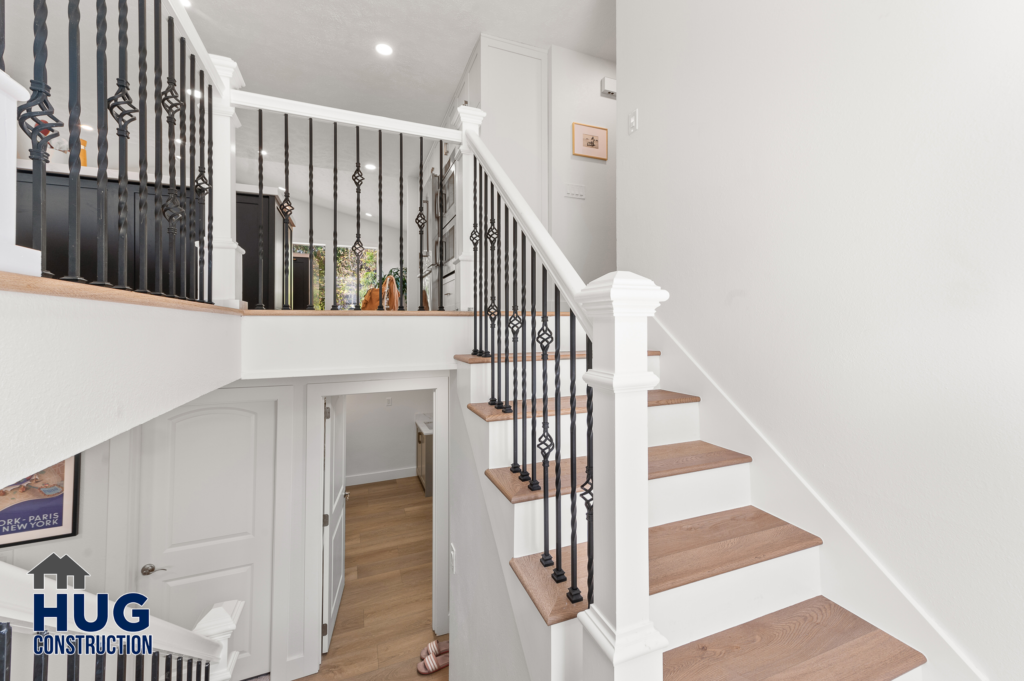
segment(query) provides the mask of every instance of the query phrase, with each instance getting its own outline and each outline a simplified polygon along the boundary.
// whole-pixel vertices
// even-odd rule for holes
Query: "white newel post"
[[[227,681],[231,678],[238,656],[238,651],[229,652],[229,643],[231,636],[236,629],[238,620],[244,605],[243,601],[234,600],[215,604],[212,608],[194,628],[193,632],[213,641],[220,645],[220,653],[218,659],[210,661],[210,681]]]
[[[17,135],[21,134],[17,121],[17,107],[19,101],[27,101],[30,95],[29,91],[4,72],[0,70],[0,271],[36,276],[41,276],[41,255],[38,250],[16,246],[16,191]]]
[[[236,242],[236,151],[235,130],[240,124],[230,100],[215,94],[213,105],[213,128],[211,132],[213,147],[213,198],[214,224],[212,264],[213,268],[213,299],[215,304],[239,309],[245,306],[242,300],[242,256],[245,252]],[[224,84],[224,89],[229,97],[232,90],[243,87],[244,83],[236,62],[228,57],[210,55]]]
[[[593,367],[584,378],[594,391],[594,555],[595,604],[578,616],[584,630],[582,678],[595,681],[650,681],[662,679],[662,654],[669,643],[651,624],[649,612],[647,391],[655,386],[658,378],[647,369],[647,323],[660,303],[668,298],[668,293],[647,279],[629,272],[613,272],[588,284],[578,297],[593,325]]]
[[[469,131],[479,135],[482,122],[487,113],[477,108],[462,106],[457,109],[460,116],[463,137],[457,169],[458,176],[457,189],[458,208],[457,215],[457,238],[460,244],[461,254],[457,262],[457,304],[459,310],[471,310],[474,306],[473,286],[474,260],[473,248],[471,237],[474,222],[473,205],[474,172],[473,153],[467,142],[465,133]],[[483,187],[477,186],[478,198]]]

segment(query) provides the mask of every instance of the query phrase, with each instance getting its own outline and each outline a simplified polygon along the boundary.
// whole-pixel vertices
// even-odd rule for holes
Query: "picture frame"
[[[0,549],[45,541],[77,536],[79,532],[80,483],[81,473],[81,454],[78,454],[0,489]]]
[[[572,125],[573,155],[597,160],[608,161],[608,129],[574,122]]]

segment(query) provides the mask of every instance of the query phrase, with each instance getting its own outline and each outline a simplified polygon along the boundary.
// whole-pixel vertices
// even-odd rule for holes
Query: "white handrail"
[[[488,171],[489,178],[499,190],[505,202],[517,216],[533,247],[553,278],[556,285],[588,335],[593,335],[593,326],[587,314],[579,301],[579,294],[586,285],[545,227],[480,137],[475,131],[467,129],[463,131],[465,142]]]
[[[235,107],[253,109],[259,109],[342,124],[349,126],[358,126],[395,133],[400,133],[462,144],[462,130],[439,127],[357,112],[238,90],[232,90],[230,104]]]
[[[142,633],[152,636],[154,650],[211,662],[214,666],[221,660],[224,649],[221,640],[192,631],[152,616],[149,628]],[[27,633],[32,631],[33,615],[34,577],[24,570],[0,561],[0,622],[7,622]],[[65,593],[84,593],[86,614],[91,620],[95,619],[97,596],[89,592],[71,591]],[[108,625],[98,632],[89,633],[118,635],[123,633],[113,622],[113,616],[108,616]],[[72,599],[68,598],[68,632],[85,633],[74,626]],[[57,592],[55,579],[47,578],[47,594]],[[55,631],[50,618],[47,631]],[[114,604],[111,598],[110,608]],[[209,614],[203,621],[209,620]]]

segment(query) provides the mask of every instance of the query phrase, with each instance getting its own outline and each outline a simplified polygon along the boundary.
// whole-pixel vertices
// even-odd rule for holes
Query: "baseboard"
[[[417,476],[417,472],[415,466],[404,468],[360,474],[352,474],[346,475],[346,486],[357,485],[411,477]]]

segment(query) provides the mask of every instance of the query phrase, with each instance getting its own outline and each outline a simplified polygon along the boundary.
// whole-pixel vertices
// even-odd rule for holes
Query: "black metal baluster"
[[[577,580],[578,576],[577,555],[577,450],[576,433],[576,321],[575,313],[570,309],[569,351],[570,361],[570,586],[567,592],[567,596],[570,602],[575,603],[582,601],[582,595],[578,588]]]
[[[531,245],[530,262],[530,285],[532,330],[531,337],[531,361],[532,369],[531,392],[531,416],[532,420],[531,431],[531,460],[532,476],[528,488],[532,491],[539,491],[541,487],[537,477],[537,342],[536,293],[536,252]]]
[[[66,681],[80,681],[82,660],[79,652],[77,648],[75,653],[67,655],[66,660]],[[141,675],[137,675],[138,681],[142,681],[143,677]]]
[[[186,663],[186,681],[193,681],[193,660],[189,659]]]
[[[196,261],[195,257],[196,231],[196,135],[195,104],[196,100],[195,77],[195,55],[189,55],[189,111],[188,115],[189,125],[188,141],[189,145],[189,173],[188,212],[189,228],[186,252],[187,256],[186,265],[187,277],[186,298],[195,300],[197,291],[196,280]]]
[[[551,576],[556,583],[567,581],[562,565],[561,505],[561,356],[561,315],[560,292],[556,285],[554,289],[554,351],[555,373],[554,401],[555,407],[555,439],[554,443],[555,463],[555,480],[554,484],[555,510],[555,568]]]
[[[47,681],[48,675],[48,656],[44,654],[34,654],[33,665],[33,681]]]
[[[593,568],[594,552],[593,501],[593,390],[589,383],[586,390],[587,400],[586,406],[587,414],[587,455],[585,473],[585,480],[581,488],[581,496],[585,503],[586,512],[588,544],[587,549],[587,571],[588,605],[594,605],[594,572]],[[592,340],[587,336],[586,343],[586,368],[588,372],[592,369]]]
[[[33,223],[32,248],[41,251],[41,276],[50,278],[54,276],[47,268],[47,250],[46,235],[47,231],[46,164],[49,159],[48,151],[48,139],[59,136],[55,129],[65,125],[56,118],[53,107],[49,99],[50,87],[47,82],[47,71],[46,64],[48,56],[47,42],[48,32],[46,24],[48,15],[46,0],[34,0],[34,30],[33,53],[34,57],[33,76],[30,82],[31,98],[17,109],[19,124],[22,130],[29,138],[31,146],[29,155],[33,162],[33,174],[32,215]]]
[[[140,179],[139,194],[139,204],[137,236],[138,241],[136,252],[140,254],[138,258],[138,271],[136,275],[136,292],[148,292],[148,188],[149,184],[148,171],[148,66],[147,62],[148,56],[146,16],[146,4],[148,0],[138,0],[139,53],[138,57],[139,69],[139,117],[139,175]],[[72,149],[72,156],[77,153]]]
[[[522,266],[522,283],[521,290],[522,312],[522,346],[523,350],[522,367],[522,385],[521,400],[523,415],[521,427],[522,431],[522,462],[519,480],[523,482],[530,482],[531,478],[528,463],[528,452],[529,442],[527,436],[527,394],[528,390],[527,375],[528,360],[526,355],[528,331],[525,318],[527,309],[527,300],[526,296],[527,286],[527,247],[525,228],[521,234]]]
[[[378,306],[377,310],[384,311],[384,280],[383,257],[383,225],[382,221],[383,205],[383,177],[382,162],[383,158],[382,147],[382,131],[378,130],[378,149],[379,153],[377,173],[378,177],[378,234],[379,240],[377,256],[377,262],[378,270],[377,275],[378,285]]]
[[[181,213],[178,237],[180,254],[179,263],[179,290],[175,295],[183,299],[187,297],[188,274],[187,266],[188,252],[187,242],[188,238],[188,216],[187,193],[188,189],[186,176],[187,166],[183,157],[187,132],[187,111],[185,104],[187,95],[186,90],[187,81],[186,72],[186,42],[183,36],[179,41],[179,61],[180,69],[179,98],[181,102],[180,115],[180,140],[178,157],[181,161],[180,165],[178,190]]]
[[[116,655],[116,681],[126,681],[126,655],[122,652],[118,652]]]
[[[264,226],[263,222],[264,206],[263,179],[263,110],[259,108],[258,113],[258,220],[258,248],[257,252],[258,260],[258,290],[256,310],[266,310],[264,302]]]
[[[210,681],[210,669],[211,665],[210,662],[206,662],[205,665],[205,678],[204,676],[205,681]]]
[[[443,154],[444,142],[438,139],[439,155],[438,194],[438,204],[437,208],[438,220],[438,243],[437,256],[439,267],[437,275],[439,299],[438,311],[444,311],[443,278],[444,280],[444,240],[443,236],[444,228],[444,209],[445,205],[444,186],[444,165]]]
[[[145,665],[145,659],[144,655],[139,654],[135,656],[135,670],[134,681],[144,681]]]
[[[108,219],[107,209],[108,161],[107,62],[106,56],[107,42],[106,0],[96,0],[97,88],[97,261],[96,279],[91,284],[102,286],[110,286],[108,279]],[[173,33],[173,22],[170,29]]]
[[[168,654],[165,658],[164,677],[164,681],[172,681],[172,655]],[[157,681],[155,678],[150,681]]]
[[[418,255],[419,279],[419,288],[417,295],[419,301],[417,310],[422,311],[425,309],[423,305],[423,289],[424,269],[423,265],[424,255],[424,229],[427,223],[427,219],[423,211],[423,155],[424,141],[422,136],[420,137],[419,182],[419,207],[417,216],[415,220],[419,230]]]
[[[473,246],[473,320],[474,342],[472,356],[480,356],[479,339],[479,320],[480,314],[477,288],[478,284],[478,246],[480,241],[477,188],[479,168],[477,160],[474,155],[473,164],[473,226],[470,236],[470,240]]]
[[[152,663],[151,668],[150,681],[159,681],[160,663],[160,653],[156,651],[152,653]],[[142,681],[142,679],[140,678],[135,681]]]
[[[399,164],[400,168],[399,179],[399,220],[400,252],[399,275],[401,281],[398,285],[399,299],[398,311],[405,311],[405,290],[407,286],[407,278],[404,265],[404,141],[403,134],[399,133]]]
[[[13,631],[9,623],[0,623],[0,681],[11,681],[12,647]],[[4,9],[0,0],[0,12]],[[2,35],[2,24],[0,24],[0,35]],[[2,50],[2,45],[0,45],[0,50]]]
[[[518,462],[518,443],[517,439],[518,429],[519,391],[518,370],[518,344],[522,323],[517,302],[518,274],[517,260],[518,252],[518,223],[513,220],[512,235],[512,275],[511,298],[512,308],[509,319],[508,327],[512,334],[512,375],[514,382],[511,400],[513,432],[513,462],[510,468],[511,473],[521,473],[521,468]],[[508,221],[506,216],[506,225]]]
[[[155,250],[154,294],[163,296],[163,236],[164,232],[163,203],[163,169],[162,165],[163,125],[162,117],[164,112],[162,97],[163,78],[162,61],[162,0],[153,0],[154,10],[154,114],[155,132],[154,155],[155,168],[154,189],[154,228]]]
[[[283,218],[284,237],[283,242],[283,260],[284,287],[282,310],[291,310],[291,297],[294,283],[291,277],[292,240],[290,216],[295,211],[290,198],[290,156],[289,133],[289,121],[288,114],[284,114],[284,160],[285,182],[285,197],[280,208]]]
[[[176,133],[177,113],[182,105],[178,92],[175,76],[174,31],[174,17],[168,17],[168,75],[166,87],[160,98],[167,116],[168,132],[168,159],[169,183],[167,199],[164,203],[162,211],[167,223],[168,244],[170,250],[168,264],[168,296],[177,297],[177,233],[182,214],[182,210],[176,187],[177,176],[175,166],[177,155],[176,143],[177,143]]]
[[[69,0],[68,6],[69,28],[69,176],[68,203],[68,228],[69,232],[68,255],[68,271],[64,280],[84,283],[86,280],[81,275],[81,256],[80,243],[81,235],[80,180],[81,158],[81,107],[80,0]]]
[[[508,356],[509,348],[509,341],[510,325],[511,321],[509,309],[509,251],[511,248],[509,244],[509,235],[510,231],[509,220],[509,208],[506,201],[504,217],[505,219],[505,249],[504,260],[505,272],[504,276],[505,284],[505,338],[504,347],[506,355],[505,360],[505,395],[503,413],[511,413],[513,409],[510,402],[510,390],[509,373],[510,369]],[[515,361],[514,354],[512,360]],[[515,292],[513,287],[512,294]]]
[[[308,280],[308,299],[307,310],[315,310],[314,285],[314,270],[313,265],[314,261],[313,206],[314,179],[313,160],[313,120],[311,117],[309,120],[309,257]]]
[[[488,283],[485,285],[488,290],[489,295],[488,316],[490,324],[491,391],[491,395],[488,403],[492,406],[496,406],[497,400],[495,394],[496,380],[495,365],[497,352],[494,341],[495,333],[495,326],[498,310],[495,300],[495,290],[497,286],[495,271],[495,250],[498,233],[495,227],[494,214],[494,187],[490,183],[488,177],[485,173],[485,186],[490,188],[488,204],[490,212],[490,223],[487,229],[487,239],[490,246],[490,271]]]
[[[495,274],[494,284],[497,314],[497,327],[495,335],[496,342],[495,347],[495,367],[496,371],[495,398],[494,408],[504,412],[504,406],[502,388],[502,366],[503,354],[502,339],[503,313],[502,309],[501,266],[502,249],[501,228],[501,196],[497,193],[496,212],[497,216],[496,223],[496,230],[497,234],[496,241]]]
[[[488,215],[489,199],[488,195],[489,177],[481,164],[481,203],[480,208],[481,212],[480,227],[482,241],[480,254],[481,286],[481,308],[483,315],[481,321],[481,356],[488,358],[492,356],[488,328],[490,318],[489,283],[488,250],[487,246],[490,241],[490,234],[488,226]]]
[[[94,677],[94,681],[106,681],[106,654],[95,655]]]
[[[199,70],[199,137],[198,156],[199,162],[198,173],[194,181],[197,200],[207,197],[210,187],[206,172],[206,99],[204,95],[206,90],[205,79],[205,71]],[[207,240],[206,230],[209,228],[203,210],[199,206],[197,220],[199,224],[198,233],[198,248],[199,264],[197,272],[198,289],[196,299],[201,302],[205,302],[206,296],[206,251],[205,244]]]
[[[356,274],[356,294],[352,310],[361,310],[361,298],[360,283],[362,259],[365,249],[361,240],[361,186],[365,178],[361,171],[360,158],[360,127],[356,125],[356,167],[352,177],[356,190],[356,239],[350,251],[351,255],[355,258]]]
[[[549,480],[548,476],[549,468],[549,457],[554,448],[554,444],[549,431],[548,398],[548,365],[549,355],[547,351],[552,339],[549,323],[547,301],[547,269],[542,264],[542,328],[538,335],[537,340],[541,347],[542,357],[542,388],[543,412],[542,433],[537,445],[543,459],[543,485],[544,551],[540,560],[541,564],[546,567],[552,566],[553,562],[549,552]],[[560,414],[560,407],[556,405],[556,414]]]
[[[128,13],[127,0],[118,0],[118,60],[119,66],[116,91],[108,100],[108,110],[118,125],[117,129],[119,152],[118,185],[118,246],[117,250],[118,264],[118,283],[115,289],[129,290],[127,278],[127,250],[128,226],[127,203],[128,144],[129,134],[128,125],[136,120],[135,115],[139,111],[134,107],[130,92],[130,87],[127,77]]]
[[[177,660],[176,669],[176,675],[177,681],[183,681],[183,658],[180,656],[178,656],[176,662]]]
[[[207,110],[207,123],[209,130],[209,137],[207,147],[207,158],[209,171],[207,180],[209,188],[207,192],[207,211],[208,215],[207,230],[207,258],[208,262],[207,277],[207,302],[213,305],[213,277],[212,273],[213,267],[213,191],[213,118],[212,85],[207,85],[207,100],[209,104]]]
[[[331,310],[341,310],[338,299],[338,290],[339,288],[337,279],[338,271],[338,234],[337,230],[338,214],[338,148],[337,121],[333,125],[334,156],[333,173],[334,222],[333,223],[333,251],[334,283],[333,302]]]

